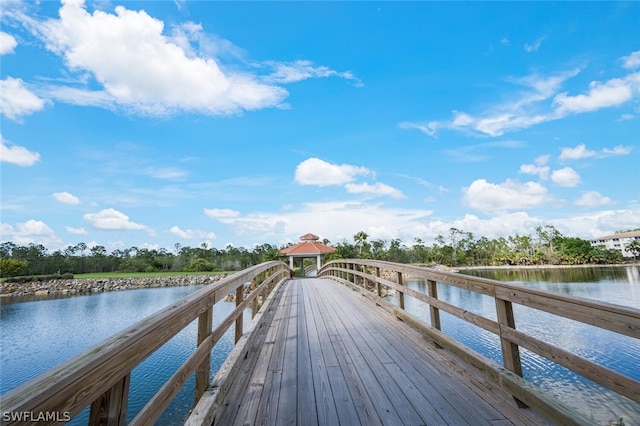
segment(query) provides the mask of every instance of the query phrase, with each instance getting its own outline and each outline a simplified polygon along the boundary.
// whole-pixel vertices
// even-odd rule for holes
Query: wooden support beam
[[[127,374],[96,400],[91,405],[88,425],[92,426],[96,425],[115,426],[126,425],[126,417],[130,379],[130,373]]]
[[[403,310],[405,309],[405,307],[404,292],[400,291],[398,291],[398,300],[399,308]],[[402,286],[403,284],[403,276],[402,272],[398,271],[397,274],[397,281],[398,285]]]
[[[243,332],[243,315],[241,312],[236,320],[235,325],[235,344],[239,341],[242,336]],[[244,299],[244,284],[236,289],[236,307],[242,303]]]
[[[196,371],[195,398],[196,403],[202,396],[207,389],[210,377],[210,362],[211,356],[209,354],[198,367]],[[198,326],[197,345],[200,346],[211,333],[212,331],[213,306],[198,317]]]
[[[433,328],[441,331],[440,311],[438,307],[434,306],[433,304],[429,304],[430,314],[430,321]],[[437,285],[436,281],[431,280],[427,280],[428,295],[434,299],[438,299],[437,289]],[[443,348],[435,340],[433,345],[438,348]]]
[[[509,340],[504,337],[502,332],[500,332],[500,337],[504,367],[508,370],[521,377],[523,377],[522,367],[518,345]],[[501,326],[505,326],[512,329],[516,329],[515,321],[512,304],[511,302],[496,298],[495,301],[498,321]],[[527,406],[524,402],[514,396],[514,399],[520,408],[526,408]]]

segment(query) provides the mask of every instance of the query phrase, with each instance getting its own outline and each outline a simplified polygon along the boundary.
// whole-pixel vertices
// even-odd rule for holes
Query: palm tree
[[[634,257],[634,262],[636,261],[636,257],[640,255],[640,239],[634,239],[626,245],[625,249],[628,251],[632,252]]]

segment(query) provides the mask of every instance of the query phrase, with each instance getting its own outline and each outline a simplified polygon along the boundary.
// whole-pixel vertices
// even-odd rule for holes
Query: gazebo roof
[[[309,233],[300,237],[301,242],[292,246],[286,248],[279,251],[279,254],[294,256],[298,256],[309,255],[316,256],[320,254],[334,253],[336,249],[319,242],[319,237],[313,234]]]

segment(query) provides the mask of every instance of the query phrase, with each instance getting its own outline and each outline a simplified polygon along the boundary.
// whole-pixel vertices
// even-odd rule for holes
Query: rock
[[[214,283],[228,276],[223,274],[219,275],[169,276],[138,278],[86,279],[58,280],[45,281],[37,282],[15,283],[0,282],[0,295],[5,296],[41,295],[62,294],[93,293],[143,288],[167,287],[176,286],[199,285]]]

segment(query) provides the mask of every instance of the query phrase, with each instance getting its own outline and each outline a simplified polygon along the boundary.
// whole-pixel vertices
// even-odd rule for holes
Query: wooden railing
[[[640,382],[516,329],[513,304],[518,304],[614,332],[640,340],[640,310],[511,285],[497,281],[455,273],[438,271],[426,268],[371,260],[350,259],[332,261],[323,266],[318,275],[323,278],[330,278],[351,286],[392,312],[400,319],[408,322],[440,346],[448,349],[485,373],[488,379],[496,383],[513,395],[520,407],[530,406],[560,424],[591,424],[592,420],[559,403],[555,398],[550,398],[522,377],[522,363],[519,347],[525,348],[588,379],[600,384],[633,401],[640,403]],[[440,310],[497,335],[501,343],[503,366],[497,364],[441,332]],[[492,297],[495,302],[497,320],[487,318],[446,302],[438,298],[437,283],[456,287]],[[430,325],[405,312],[405,297],[412,297],[429,305]],[[427,290],[426,294],[404,286],[405,275],[425,280]],[[392,305],[381,298],[383,287],[395,290],[397,294],[397,306]]]
[[[253,315],[257,312],[260,300],[264,300],[277,284],[290,276],[290,270],[284,262],[272,261],[248,268],[201,289],[102,342],[82,353],[0,397],[0,405],[3,413],[29,413],[21,422],[6,421],[4,414],[0,420],[3,424],[30,424],[33,419],[53,419],[52,414],[63,420],[74,417],[86,407],[90,405],[89,424],[124,425],[126,421],[130,376],[133,369],[196,319],[198,319],[197,348],[133,419],[130,425],[151,425],[155,422],[195,371],[195,403],[204,394],[210,383],[210,362],[212,349],[234,322],[236,343],[243,335],[243,311],[251,305]],[[213,306],[235,291],[236,307],[221,323],[216,329],[212,331]]]

